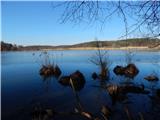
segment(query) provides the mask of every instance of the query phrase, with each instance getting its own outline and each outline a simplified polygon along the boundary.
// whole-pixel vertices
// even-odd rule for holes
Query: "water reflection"
[[[52,81],[52,77],[42,77],[43,85],[45,90],[43,91],[48,92],[49,92],[52,87],[51,83]]]

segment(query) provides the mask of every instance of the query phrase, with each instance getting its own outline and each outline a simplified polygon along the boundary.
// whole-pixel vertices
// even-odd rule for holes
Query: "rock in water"
[[[116,75],[123,75],[125,70],[125,68],[121,66],[118,66],[118,65],[113,69],[115,70],[113,70]]]
[[[48,66],[43,65],[41,69],[40,70],[40,75],[45,76],[45,77],[53,75],[54,71],[54,69],[52,65],[48,65]]]
[[[77,91],[81,90],[84,86],[85,82],[85,79],[83,75],[80,71],[77,70],[77,71],[73,73],[69,76],[62,76],[59,81],[59,83],[65,86],[71,86],[70,79],[72,80],[74,87],[75,90]]]
[[[71,74],[70,77],[72,79],[75,90],[79,91],[80,90],[84,87],[85,81],[85,79],[83,75],[80,71],[77,70],[77,71]]]
[[[144,89],[144,85],[139,86],[131,85],[126,85],[124,86],[120,86],[119,89],[120,92],[125,94],[130,93],[136,93],[145,94],[149,94],[149,91],[148,91]]]
[[[61,75],[61,71],[59,67],[56,65],[54,69],[54,74],[57,78],[58,77]]]
[[[46,69],[46,66],[43,65],[39,72],[41,76],[42,75],[43,75]]]
[[[94,80],[98,78],[98,75],[94,72],[92,75],[92,77]]]
[[[144,78],[145,79],[149,81],[158,81],[160,79],[156,76],[154,75],[150,75]]]
[[[121,66],[116,66],[113,71],[115,71],[113,72],[117,75],[124,75],[131,78],[135,77],[139,72],[138,68],[133,64],[129,64],[125,67]]]
[[[139,72],[138,68],[134,65],[136,64],[128,64],[125,68],[125,76],[129,77],[133,77],[137,75]]]
[[[65,86],[69,86],[70,84],[70,76],[62,76],[59,81],[59,83],[60,83]]]
[[[59,67],[56,65],[54,69],[53,65],[43,65],[39,72],[40,74],[41,75],[45,77],[48,77],[54,75],[52,76],[59,77],[61,75],[61,71]]]

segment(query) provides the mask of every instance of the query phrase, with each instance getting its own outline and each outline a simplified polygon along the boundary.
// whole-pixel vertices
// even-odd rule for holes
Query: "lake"
[[[89,112],[96,116],[101,116],[100,112],[103,105],[109,106],[112,110],[111,120],[128,120],[126,113],[123,111],[126,106],[134,119],[138,119],[141,114],[145,120],[158,120],[160,117],[160,103],[154,102],[156,101],[150,98],[154,95],[154,90],[160,88],[160,82],[150,82],[144,79],[147,75],[154,74],[160,78],[160,52],[151,52],[139,51],[135,52],[132,58],[132,62],[136,65],[139,70],[139,74],[132,79],[128,79],[123,76],[118,76],[112,71],[116,65],[125,65],[125,51],[113,50],[108,51],[108,58],[111,64],[109,68],[110,74],[109,80],[102,81],[100,80],[93,80],[91,76],[93,72],[99,72],[99,67],[90,62],[91,57],[94,55],[95,51],[93,50],[84,51],[76,50],[77,51],[69,50],[63,51],[49,51],[50,59],[54,59],[54,63],[58,64],[62,72],[61,76],[68,75],[78,70],[84,74],[86,82],[84,86],[81,90],[77,91],[77,94],[79,101],[83,107],[84,110]],[[39,75],[39,71],[42,66],[44,59],[40,57],[41,51],[27,51],[23,52],[1,52],[1,110],[2,120],[32,120],[31,114],[35,106],[41,106],[46,109],[53,109],[59,112],[73,112],[76,107],[78,103],[74,93],[71,87],[61,85],[56,77],[52,77],[45,79]],[[127,94],[127,100],[123,102],[117,102],[114,106],[107,91],[99,86],[102,84],[123,84],[127,82],[129,84],[144,85],[146,89],[151,92],[148,94],[135,94],[131,93]],[[76,115],[55,115],[54,120],[65,120],[67,119],[72,120],[87,119],[83,117]]]

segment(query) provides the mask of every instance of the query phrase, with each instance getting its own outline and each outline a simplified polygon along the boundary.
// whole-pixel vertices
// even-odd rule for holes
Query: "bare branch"
[[[61,19],[61,23],[66,23],[64,22],[70,21],[77,24],[83,22],[87,23],[87,25],[93,25],[97,22],[100,25],[102,30],[104,26],[107,21],[107,19],[115,15],[119,12],[122,17],[123,22],[124,20],[125,33],[126,34],[121,37],[126,37],[131,34],[141,31],[143,33],[148,32],[149,37],[150,36],[159,36],[160,34],[160,1],[153,0],[152,2],[151,0],[145,1],[101,1],[95,0],[97,1],[68,1],[64,3],[66,4],[59,4],[61,5],[65,5],[64,13],[62,14]],[[129,23],[128,18],[133,19],[135,22],[133,24]],[[144,30],[145,27],[145,32]]]

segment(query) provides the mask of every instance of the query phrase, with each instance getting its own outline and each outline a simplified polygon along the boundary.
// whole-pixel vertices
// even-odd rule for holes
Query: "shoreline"
[[[139,47],[135,46],[137,47],[131,46],[129,47],[120,47],[116,48],[112,47],[102,47],[98,49],[103,50],[122,50],[127,51],[125,50],[138,51],[160,51],[160,46],[154,48],[150,48],[147,46]],[[11,50],[11,52],[22,51],[46,51],[57,50],[55,51],[61,50],[59,51],[64,50],[83,50],[81,51],[86,50],[96,50],[99,48],[95,47],[76,47],[64,48],[58,47],[60,48],[55,48],[41,49],[30,49],[26,50],[28,49],[15,50]],[[10,52],[8,51],[0,51],[3,52]]]
[[[136,51],[134,50],[139,51],[145,51],[143,50],[148,51],[160,51],[160,47],[156,48],[148,48],[148,46],[138,47],[134,47],[130,46],[132,47],[120,47],[116,48],[110,47],[106,48],[108,47],[102,47],[98,49],[103,50],[131,50]],[[99,48],[95,47],[78,47],[74,48],[70,47],[72,48],[61,48],[47,49],[40,49],[45,51],[52,50],[96,50]]]

